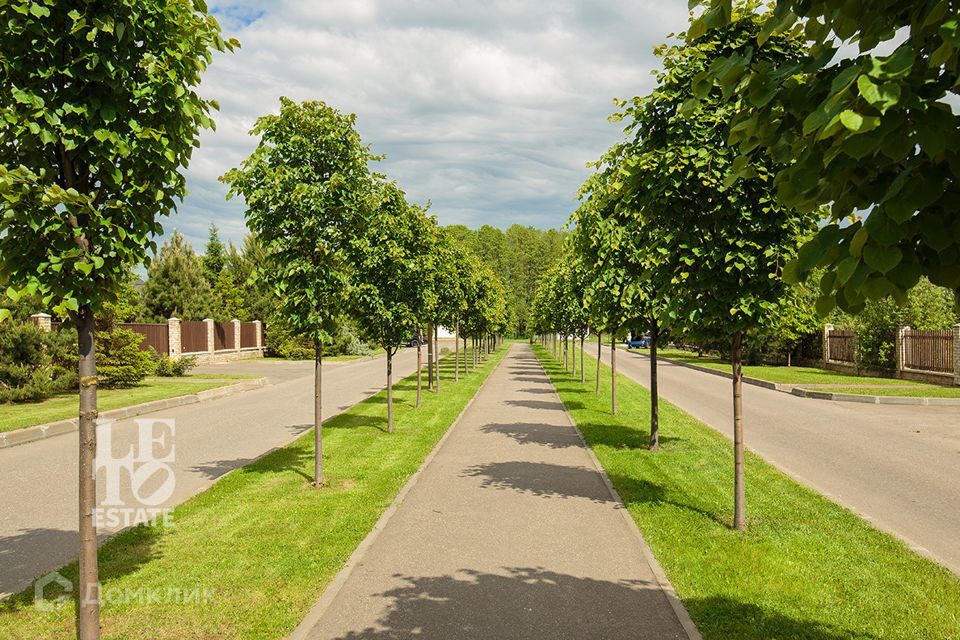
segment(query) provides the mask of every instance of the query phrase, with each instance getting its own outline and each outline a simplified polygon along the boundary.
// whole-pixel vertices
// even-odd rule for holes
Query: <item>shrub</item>
[[[97,362],[99,383],[107,388],[121,388],[134,386],[155,370],[155,363],[149,351],[144,351],[139,348],[144,336],[119,326],[105,331],[97,331]]]
[[[154,375],[161,377],[183,377],[198,364],[196,356],[184,356],[177,360],[171,359],[167,354],[158,354],[152,350],[152,356],[154,360]]]
[[[63,329],[47,334],[30,322],[11,321],[0,327],[0,402],[16,402],[39,401],[76,386],[76,354],[68,347],[71,343],[75,346],[75,335],[71,338],[69,329]]]

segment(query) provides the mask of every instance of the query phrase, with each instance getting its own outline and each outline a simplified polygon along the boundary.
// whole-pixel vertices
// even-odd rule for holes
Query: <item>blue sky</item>
[[[242,200],[227,201],[218,177],[244,159],[256,143],[247,133],[257,116],[276,110],[281,94],[296,100],[319,99],[358,116],[358,130],[376,152],[388,155],[378,169],[399,182],[413,202],[429,202],[442,224],[510,226],[513,222],[544,228],[562,225],[576,205],[576,191],[589,171],[585,166],[621,136],[619,126],[608,123],[613,98],[638,96],[650,91],[657,62],[651,50],[687,24],[686,0],[636,1],[624,3],[593,1],[517,2],[328,0],[255,2],[247,0],[215,0],[209,4],[228,35],[242,41],[238,53],[218,55],[205,77],[200,93],[221,103],[217,131],[204,133],[187,173],[189,194],[177,214],[164,221],[165,230],[180,229],[201,251],[211,220],[216,222],[224,239],[240,242],[245,232]]]

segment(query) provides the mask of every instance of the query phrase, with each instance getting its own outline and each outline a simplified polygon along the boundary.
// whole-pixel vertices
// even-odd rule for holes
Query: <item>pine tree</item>
[[[148,277],[143,289],[145,314],[151,321],[162,322],[173,315],[183,320],[200,320],[215,315],[215,297],[205,276],[201,259],[197,257],[191,245],[178,231],[174,231],[149,266]]]
[[[211,222],[209,229],[209,234],[204,254],[202,258],[203,270],[209,284],[213,286],[224,269],[227,263],[227,252],[225,246],[219,237],[218,228],[215,223]]]

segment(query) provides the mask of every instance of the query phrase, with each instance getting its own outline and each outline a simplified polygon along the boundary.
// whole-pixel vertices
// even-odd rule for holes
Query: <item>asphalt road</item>
[[[142,457],[146,448],[155,460],[169,456],[173,444],[173,460],[160,462],[151,470],[138,463],[138,473],[153,476],[138,484],[141,501],[133,498],[129,473],[115,474],[121,479],[118,492],[122,508],[148,509],[171,507],[210,487],[220,476],[293,439],[313,426],[313,363],[255,360],[199,367],[205,373],[242,373],[268,377],[269,384],[263,388],[120,421],[111,427],[113,457],[122,458],[129,450]],[[34,578],[75,559],[78,545],[77,437],[75,433],[0,450],[0,596],[24,589]],[[323,372],[324,418],[334,415],[382,389],[385,384],[385,357],[367,360],[325,363]],[[121,512],[103,503],[111,497],[104,469],[98,475],[98,502],[114,512],[104,512],[105,519],[114,518],[118,526],[102,527],[99,532],[104,538],[120,529],[124,518],[153,513]],[[172,434],[162,425],[155,425],[151,435],[163,440],[145,448],[139,446],[137,419],[175,420],[175,429]],[[395,357],[395,380],[416,371],[416,349],[404,349]],[[98,426],[98,439],[105,441],[107,426]]]
[[[528,344],[514,344],[375,537],[333,583],[290,640],[389,640],[412,637],[424,640],[530,640],[658,638],[663,640],[689,637],[644,552],[645,545],[620,504],[615,501]]]
[[[793,477],[847,507],[880,528],[899,537],[916,550],[960,574],[960,407],[873,405],[810,399],[744,384],[745,445]],[[660,360],[658,370],[661,396],[732,439],[732,393],[731,380]],[[618,371],[649,387],[649,356],[617,348]],[[604,347],[604,361],[609,364],[609,347]],[[587,349],[587,354],[596,354],[596,343]]]

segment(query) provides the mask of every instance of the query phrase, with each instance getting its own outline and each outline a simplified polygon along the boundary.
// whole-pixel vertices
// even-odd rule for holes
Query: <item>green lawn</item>
[[[744,375],[771,382],[783,384],[832,384],[841,385],[845,383],[856,384],[868,384],[876,386],[895,385],[906,385],[935,390],[942,387],[921,382],[896,379],[859,376],[813,367],[795,366],[789,367],[783,366],[749,365],[743,367]],[[696,353],[672,349],[660,349],[657,354],[665,358],[690,363],[713,369],[729,372],[731,367],[729,362],[712,357],[697,357]],[[649,349],[636,350],[649,355]]]
[[[902,388],[892,387],[852,387],[836,386],[814,387],[808,390],[863,395],[914,397],[960,398],[960,387],[943,387],[927,385],[920,387],[906,387]]]
[[[475,371],[454,383],[451,358],[442,362],[443,383],[440,396],[424,390],[424,403],[414,411],[415,375],[396,384],[394,434],[385,433],[385,391],[361,403],[324,424],[324,462],[329,484],[320,491],[309,485],[313,468],[313,433],[306,433],[292,444],[222,478],[214,486],[175,509],[173,528],[141,527],[117,535],[101,547],[100,557],[101,577],[107,599],[102,611],[103,638],[198,639],[247,638],[257,640],[287,637],[451,424],[505,352],[501,349]],[[0,606],[0,638],[41,639],[74,638],[73,605],[51,612],[38,611],[33,605],[32,587]],[[198,602],[144,602],[138,598],[109,600],[109,594],[137,593],[167,593],[176,589],[211,594],[212,598]],[[64,568],[60,573],[75,581],[76,564]]]
[[[235,384],[233,380],[222,382],[192,382],[177,378],[154,378],[128,389],[98,389],[98,407],[101,412],[151,401],[192,394],[209,389]],[[10,431],[26,427],[77,417],[79,401],[77,394],[70,393],[55,396],[41,402],[9,404],[0,405],[0,432]]]
[[[706,640],[957,640],[960,636],[960,578],[916,554],[890,535],[880,532],[849,511],[802,486],[749,452],[746,461],[748,533],[732,530],[733,450],[731,441],[667,402],[660,402],[662,451],[648,452],[649,395],[646,389],[624,376],[618,376],[619,416],[609,415],[609,370],[606,366],[599,399],[594,394],[593,376],[583,385],[571,378],[543,349],[536,348],[569,411],[600,460],[688,610]],[[745,442],[751,442],[748,422]]]

